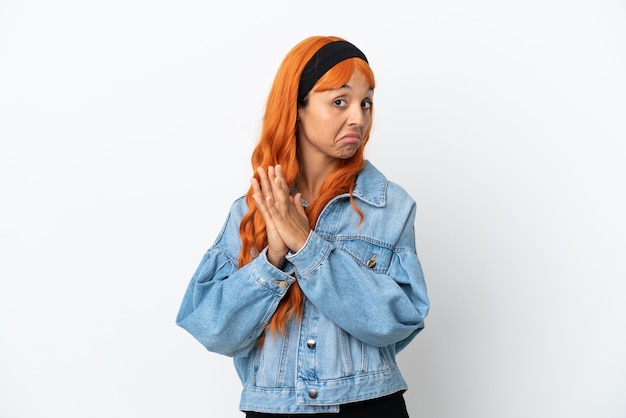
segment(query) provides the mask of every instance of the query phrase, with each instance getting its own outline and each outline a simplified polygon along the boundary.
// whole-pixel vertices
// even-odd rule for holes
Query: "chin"
[[[355,155],[358,149],[357,147],[355,150],[349,151],[347,150],[341,153],[338,157],[339,159],[343,159],[343,160],[351,158]]]

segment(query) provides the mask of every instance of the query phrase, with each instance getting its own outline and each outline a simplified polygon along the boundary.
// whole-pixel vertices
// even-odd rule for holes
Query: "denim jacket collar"
[[[372,206],[379,207],[386,207],[386,199],[387,179],[373,164],[366,160],[365,165],[361,172],[358,174],[354,189],[353,190],[353,196]]]

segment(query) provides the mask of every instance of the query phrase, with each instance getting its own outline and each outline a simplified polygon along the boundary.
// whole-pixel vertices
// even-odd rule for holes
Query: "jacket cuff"
[[[293,253],[291,252],[287,254],[286,258],[288,262],[295,266],[295,270],[297,271],[298,277],[303,278],[310,274],[325,260],[332,249],[332,245],[318,234],[314,231],[311,231],[303,247],[297,252]]]
[[[288,288],[294,281],[293,273],[295,272],[295,268],[290,262],[286,261],[282,270],[271,264],[267,258],[267,249],[266,247],[253,262],[255,271],[254,278],[260,285],[278,294],[282,294],[286,292]]]

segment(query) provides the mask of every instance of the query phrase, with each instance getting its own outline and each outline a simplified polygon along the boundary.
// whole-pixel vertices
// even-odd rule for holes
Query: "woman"
[[[254,175],[248,193],[234,202],[225,224],[214,245],[206,252],[184,296],[176,321],[211,351],[232,356],[243,386],[240,407],[247,417],[278,416],[408,417],[402,393],[408,388],[398,369],[395,357],[423,328],[429,305],[424,279],[415,248],[414,227],[415,203],[401,187],[389,181],[363,156],[372,124],[374,77],[364,54],[351,43],[336,37],[309,37],[295,46],[281,63],[268,98],[260,140],[252,155]]]

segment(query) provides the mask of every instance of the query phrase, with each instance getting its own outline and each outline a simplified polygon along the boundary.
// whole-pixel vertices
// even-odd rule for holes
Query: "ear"
[[[298,123],[302,119],[307,108],[306,106],[300,106],[300,104],[297,108],[297,115],[296,120]]]

